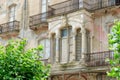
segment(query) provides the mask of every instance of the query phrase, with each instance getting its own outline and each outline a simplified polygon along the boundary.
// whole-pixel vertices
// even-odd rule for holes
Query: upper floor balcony
[[[48,23],[47,24],[47,19],[50,15],[51,12],[48,11],[48,12],[38,14],[31,16],[30,17],[29,25],[30,23],[29,27],[30,25],[30,29],[35,30],[39,29],[39,28],[43,27],[47,27]],[[40,26],[41,26],[42,27],[40,27]]]
[[[77,10],[84,9],[90,12],[91,12],[101,9],[108,8],[106,7],[118,6],[120,3],[118,0],[112,0],[106,1],[102,0],[98,2],[99,1],[95,1],[94,3],[94,0],[91,4],[91,1],[87,1],[83,0],[79,1],[81,0],[70,0],[66,1],[52,5],[48,6],[48,11],[44,13],[37,14],[32,16],[30,16],[30,20],[29,24],[30,22],[30,27],[32,30],[36,30],[42,27],[40,27],[40,26],[44,27],[48,25],[47,20],[49,17],[57,16],[58,15],[62,15],[77,11]]]
[[[93,1],[92,3],[92,1],[78,0],[70,0],[66,1],[56,4],[49,6],[49,10],[51,10],[52,15],[50,16],[61,15],[66,14],[72,12],[82,9],[84,9],[90,12],[94,12],[93,11],[105,8],[114,6],[118,6],[120,3],[120,1],[118,0],[103,0],[99,1],[101,0],[97,1]]]
[[[17,21],[10,21],[12,22],[8,22],[0,25],[0,34],[8,32],[19,31],[19,22]]]
[[[87,67],[95,67],[104,66],[108,66],[109,64],[110,63],[105,60],[109,59],[113,59],[114,57],[114,52],[112,51],[105,51],[101,52],[89,53],[85,54],[85,57],[86,55],[85,61],[87,65]]]

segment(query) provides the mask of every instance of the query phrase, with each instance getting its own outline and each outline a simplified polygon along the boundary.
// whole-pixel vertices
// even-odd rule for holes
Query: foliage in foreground
[[[120,80],[120,21],[116,21],[115,24],[112,29],[112,33],[109,35],[109,39],[110,49],[113,50],[114,50],[114,59],[109,61],[111,66],[110,71],[107,73],[109,77],[110,76],[116,78],[119,80]]]
[[[49,66],[45,66],[39,59],[38,61],[39,57],[37,55],[38,52],[42,51],[42,47],[40,45],[39,47],[28,50],[25,50],[26,40],[17,40],[15,41],[11,41],[6,45],[8,46],[4,46],[0,45],[0,80],[46,80],[47,76],[48,78],[49,72]]]

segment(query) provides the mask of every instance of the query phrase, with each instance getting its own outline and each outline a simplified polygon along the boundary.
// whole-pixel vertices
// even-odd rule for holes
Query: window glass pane
[[[41,40],[39,44],[43,46],[43,50],[42,54],[40,53],[39,55],[42,57],[44,57],[44,50],[45,50],[44,46],[45,48],[44,44],[45,44],[44,40]]]
[[[46,4],[47,2],[47,0],[42,0],[42,4]]]
[[[45,54],[46,52],[45,57],[46,59],[50,57],[50,42],[47,38],[46,40],[46,44],[45,45],[46,47],[45,50],[46,48],[45,52],[46,50]]]
[[[61,37],[66,37],[67,35],[67,29],[63,29],[61,35],[63,36]]]
[[[9,10],[9,21],[14,21],[15,17],[15,6],[12,6]]]
[[[46,12],[46,5],[43,5],[42,8],[42,13]]]
[[[39,44],[43,46],[43,54],[41,54],[39,55],[43,57],[43,59],[48,59],[50,56],[50,40],[48,39],[44,39],[40,41]]]

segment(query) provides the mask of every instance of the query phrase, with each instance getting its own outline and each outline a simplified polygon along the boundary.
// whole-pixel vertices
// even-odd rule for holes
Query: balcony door
[[[9,11],[9,15],[8,13],[9,17],[9,21],[8,26],[10,31],[12,31],[14,28],[14,22],[12,21],[15,21],[15,13],[16,7],[14,6],[10,6]]]
[[[47,0],[42,0],[42,4],[41,8],[42,6],[41,10],[42,16],[41,17],[41,21],[44,21],[42,22],[46,21],[46,19],[47,13],[46,15],[47,9]]]

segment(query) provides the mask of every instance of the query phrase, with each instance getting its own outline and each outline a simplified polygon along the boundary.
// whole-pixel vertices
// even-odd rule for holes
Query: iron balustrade
[[[114,55],[114,52],[112,51],[103,51],[105,52],[101,52],[89,53],[85,54],[85,62],[86,62],[88,67],[94,67],[101,66],[105,66],[109,65],[109,62],[106,61],[107,57],[109,59],[113,59]]]
[[[50,15],[51,17],[52,12],[50,11],[46,11],[48,12],[38,14],[36,15],[30,16],[30,28],[32,28],[32,27],[45,23],[43,24],[47,24],[47,19]]]
[[[49,7],[49,10],[51,10],[53,15],[50,16],[59,15],[65,14],[76,11],[77,10],[81,9],[85,8],[83,9],[88,9],[89,7],[89,6],[88,2],[82,1],[81,2],[78,0],[72,1],[74,0],[71,0],[67,1],[60,3],[52,5]]]
[[[0,25],[0,34],[3,33],[7,32],[18,31],[19,29],[19,21],[10,21],[12,22],[8,22]]]
[[[85,1],[73,0],[70,0],[66,1],[52,5],[48,6],[48,11],[44,13],[41,13],[36,15],[30,16],[30,27],[31,27],[39,25],[43,23],[47,23],[47,18],[59,15],[62,15],[70,13],[81,9],[84,9],[90,12],[91,12],[101,9],[105,8],[119,5],[120,3],[116,2],[116,0],[106,1],[92,2],[91,4],[91,1]]]
[[[108,1],[101,1],[103,0],[93,3],[89,4],[89,8],[88,11],[90,11],[90,12],[102,9],[110,7],[117,6],[119,4],[115,2],[117,1],[113,0],[109,1],[111,0]]]
[[[48,8],[51,8],[48,10],[51,10],[53,14],[52,16],[61,14],[65,14],[76,11],[77,10],[81,9],[85,9],[90,12],[100,9],[107,8],[105,7],[110,7],[115,6],[120,4],[116,3],[116,1],[115,0],[113,1],[101,1],[103,0],[96,2],[89,3],[91,2],[89,1],[82,1],[76,0],[72,1],[74,0],[70,0],[68,1],[67,1],[60,3],[52,5]]]

